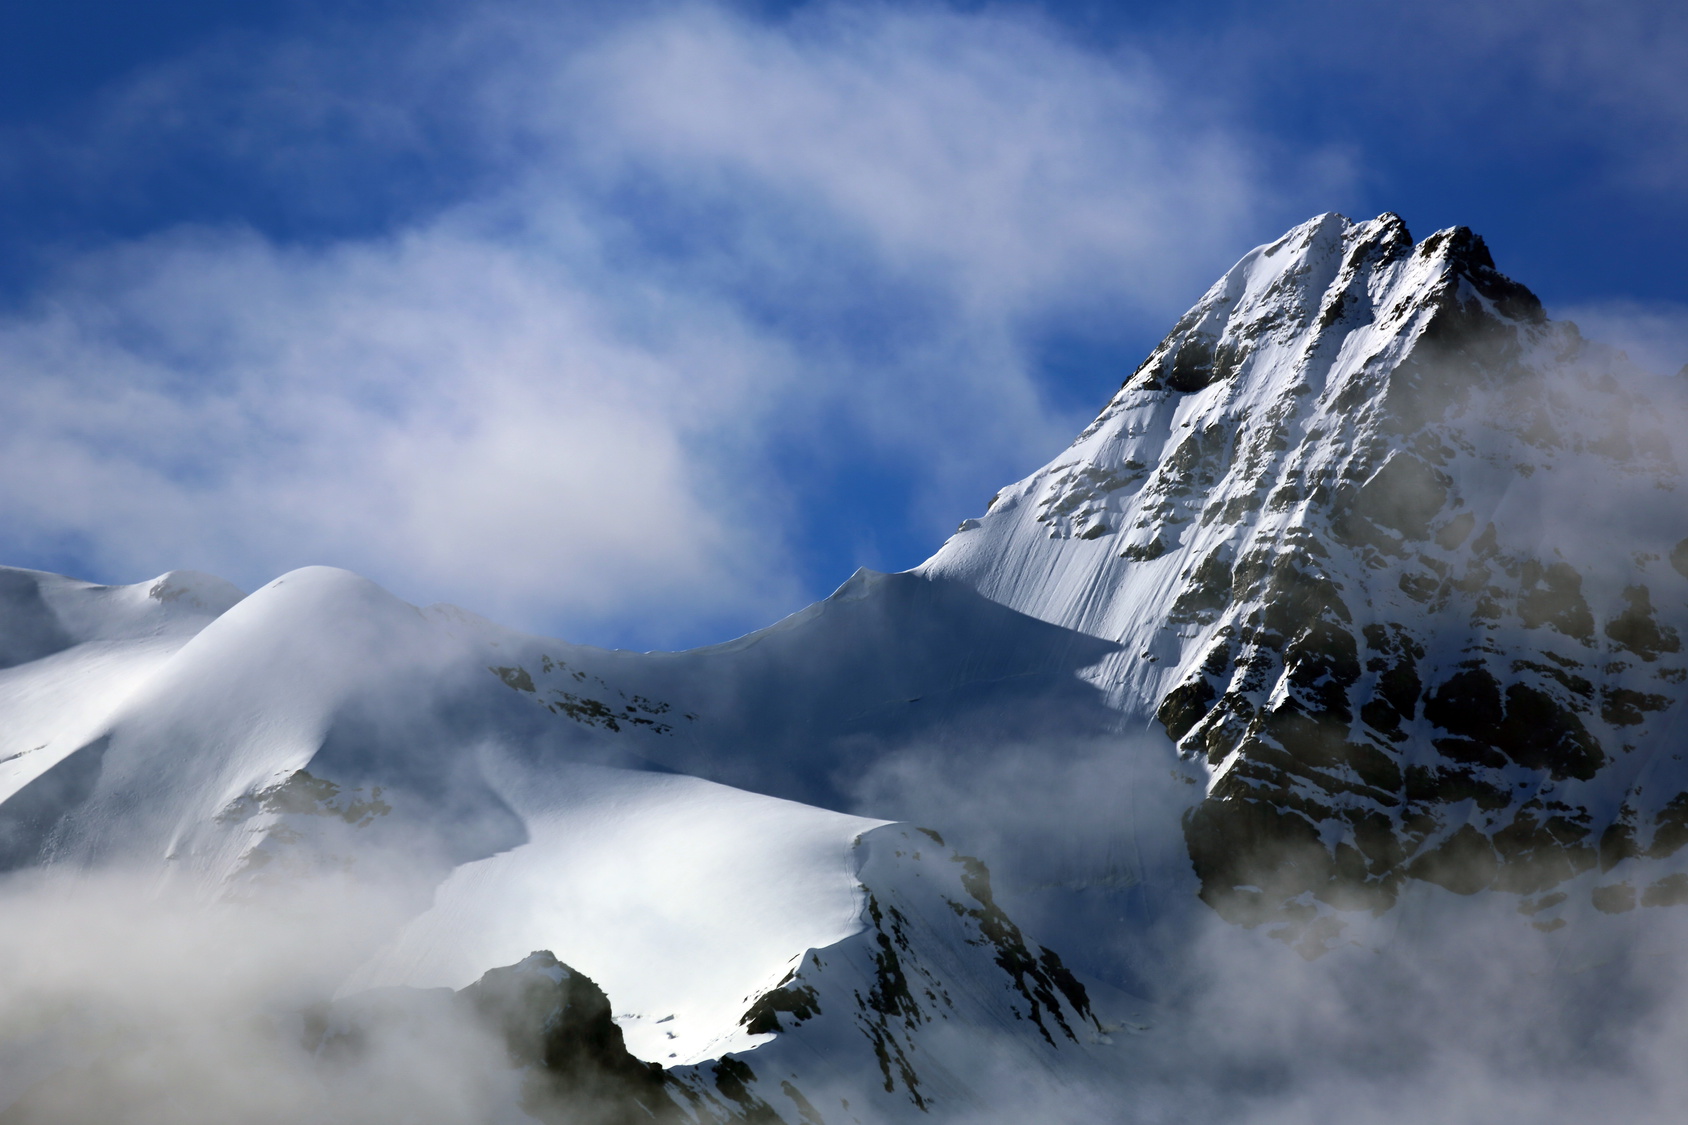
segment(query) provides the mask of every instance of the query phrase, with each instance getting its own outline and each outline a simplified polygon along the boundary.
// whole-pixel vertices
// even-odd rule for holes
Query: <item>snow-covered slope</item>
[[[1461,894],[1581,967],[1612,928],[1688,902],[1688,770],[1679,751],[1688,678],[1688,517],[1680,507],[1679,393],[1591,343],[1497,270],[1480,238],[1456,228],[1415,243],[1393,215],[1360,224],[1327,214],[1246,255],[1183,319],[1068,450],[996,498],[922,567],[901,575],[860,572],[828,599],[738,641],[684,653],[609,652],[509,631],[450,607],[417,608],[342,570],[297,570],[244,597],[214,578],[178,573],[123,589],[0,569],[0,865],[5,871],[119,869],[207,898],[251,896],[321,876],[400,904],[339,975],[340,1006],[379,989],[457,989],[543,949],[603,988],[632,1055],[665,1066],[677,1113],[699,1120],[965,1120],[989,1110],[1024,1117],[1080,1088],[1106,1105],[1123,1096],[1147,1013],[1194,988],[1213,917],[1238,950],[1265,934],[1312,958],[1359,943],[1381,951]]]
[[[74,799],[87,774],[66,761],[101,734],[117,710],[211,620],[241,599],[241,592],[219,579],[190,572],[175,572],[133,586],[105,587],[33,571],[0,567],[0,747],[0,871],[26,865],[37,857],[29,825],[43,816],[55,816]],[[33,786],[34,796],[19,796]]]
[[[354,862],[384,881],[413,880],[418,903],[435,902],[366,975],[367,983],[463,987],[491,968],[547,947],[586,969],[626,1001],[676,1018],[647,1045],[652,1058],[667,1058],[680,1040],[689,1060],[732,1036],[751,993],[808,947],[828,945],[858,929],[859,893],[848,853],[856,837],[877,823],[684,777],[590,763],[615,759],[612,747],[574,752],[546,735],[575,724],[531,707],[494,672],[504,653],[528,640],[449,610],[419,611],[346,571],[313,568],[288,574],[235,604],[157,600],[169,581],[106,593],[112,609],[87,613],[69,648],[4,672],[19,689],[13,712],[34,739],[59,734],[65,745],[32,751],[51,766],[24,778],[0,809],[16,864],[149,865],[206,888],[286,878]],[[78,687],[103,706],[79,706]],[[42,577],[50,592],[74,588]]]
[[[415,919],[344,990],[392,984],[462,988],[491,966],[512,964],[534,948],[564,947],[568,961],[607,990],[632,1053],[673,1066],[714,1058],[757,1042],[740,1021],[755,998],[776,985],[808,949],[831,946],[860,931],[863,899],[852,851],[857,839],[877,823],[676,775],[567,764],[538,774],[502,761],[492,767],[499,791],[526,828],[527,840],[507,851],[457,867],[436,890],[432,908]]]
[[[1146,1009],[1141,1001],[1092,982],[1088,987],[1051,951],[1028,938],[994,899],[989,872],[978,859],[952,851],[936,832],[892,824],[865,835],[859,845],[867,926],[847,940],[806,952],[745,1014],[745,1028],[771,1040],[751,1053],[676,1071],[684,1103],[713,1114],[751,1119],[771,1111],[793,1122],[1015,1119],[1021,1111],[1053,1113],[1081,1088],[1118,1090],[1122,1056]]]
[[[672,772],[651,761],[665,749],[755,781],[758,760],[789,748],[785,787],[836,794],[840,779],[826,749],[862,726],[905,727],[914,684],[939,696],[1006,678],[1069,692],[1071,656],[1017,643],[1048,628],[961,590],[959,608],[928,582],[866,574],[830,603],[753,639],[692,655],[611,654],[510,632],[445,606],[418,610],[346,571],[307,567],[242,598],[199,578],[200,597],[160,597],[187,585],[180,577],[113,592],[34,575],[17,599],[28,613],[33,589],[78,591],[95,606],[11,670],[18,727],[50,742],[0,809],[13,869],[120,870],[201,896],[248,896],[314,879],[401,904],[399,926],[368,947],[339,987],[344,997],[372,988],[464,988],[490,969],[548,949],[606,989],[632,1054],[670,1067],[700,1065],[683,1083],[692,1113],[737,1112],[727,1090],[799,1103],[724,1062],[725,1088],[713,1077],[714,1059],[757,1050],[774,1036],[765,998],[819,951],[839,964],[820,980],[826,1011],[810,1031],[841,1047],[824,1065],[824,1086],[879,1088],[882,1051],[945,1059],[920,1028],[937,1017],[877,997],[886,985],[876,959],[885,910],[942,924],[902,956],[931,964],[922,977],[962,1024],[1012,1020],[1016,996],[1051,1005],[1064,1044],[1095,1019],[1049,982],[1083,991],[990,903],[984,868],[970,859],[971,897],[947,848],[888,864],[867,843],[885,823]],[[967,1101],[966,1084],[940,1075],[960,1057],[901,1071],[888,1116]],[[1002,650],[971,678],[944,671],[920,653],[972,630]],[[812,1044],[781,1063],[783,1081],[814,1082]],[[895,627],[931,617],[926,637],[895,643]],[[653,684],[682,693],[694,711],[653,694]],[[1055,1050],[1050,1036],[1006,1050]],[[889,607],[863,590],[902,590]],[[1032,964],[1005,962],[1003,941]],[[984,922],[953,914],[964,901]]]

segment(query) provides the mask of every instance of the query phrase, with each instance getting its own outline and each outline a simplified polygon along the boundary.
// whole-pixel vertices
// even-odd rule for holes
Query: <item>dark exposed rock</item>
[[[1530,769],[1546,769],[1555,780],[1571,777],[1586,780],[1592,778],[1605,760],[1604,752],[1574,712],[1561,707],[1549,694],[1523,684],[1514,683],[1507,688],[1507,716],[1496,736],[1496,745],[1515,762]]]
[[[458,994],[482,1021],[505,1039],[512,1063],[528,1069],[523,1089],[524,1109],[543,1120],[582,1125],[620,1125],[624,1123],[680,1120],[676,1107],[666,1094],[667,1080],[660,1067],[637,1059],[627,1051],[620,1028],[614,1023],[608,998],[593,981],[557,961],[549,952],[537,952],[516,966],[492,970]]]
[[[1416,669],[1416,661],[1424,656],[1422,647],[1403,627],[1373,624],[1363,627],[1368,649],[1380,655],[1367,658],[1367,671],[1378,673],[1377,690],[1381,702],[1397,715],[1409,720],[1416,718],[1422,683]]]
[[[1189,622],[1205,623],[1230,604],[1232,591],[1232,568],[1225,548],[1216,548],[1202,559],[1185,580],[1184,586],[1169,615],[1169,620],[1180,623]]]
[[[1495,889],[1521,894],[1539,893],[1594,867],[1597,861],[1595,849],[1583,842],[1589,834],[1586,828],[1563,816],[1550,817],[1543,823],[1528,811],[1521,811],[1510,825],[1494,833],[1490,840],[1503,861],[1494,883]]]
[[[1488,669],[1476,668],[1456,673],[1425,699],[1425,718],[1458,737],[1434,740],[1437,748],[1453,760],[1496,767],[1508,760],[1531,769],[1545,769],[1556,780],[1568,777],[1590,779],[1605,759],[1601,748],[1573,712],[1561,706],[1547,693],[1517,682],[1503,689]]]
[[[1483,238],[1464,227],[1457,227],[1431,235],[1415,249],[1418,254],[1427,258],[1443,250],[1459,276],[1464,277],[1478,293],[1492,301],[1502,316],[1532,324],[1544,323],[1546,316],[1540,300],[1525,286],[1499,273]]]
[[[1384,795],[1392,795],[1401,788],[1402,781],[1401,770],[1390,756],[1364,743],[1351,742],[1346,738],[1348,723],[1329,714],[1306,714],[1290,704],[1266,715],[1261,731],[1286,751],[1292,773],[1305,766],[1328,770],[1349,767],[1368,785],[1380,790]]]
[[[1581,577],[1573,567],[1561,562],[1545,567],[1531,559],[1522,566],[1518,613],[1525,625],[1530,628],[1551,627],[1564,634],[1586,642],[1593,634],[1593,616],[1581,592]]]
[[[709,1067],[716,1091],[730,1104],[729,1121],[746,1125],[781,1125],[782,1119],[765,1101],[752,1092],[756,1081],[756,1074],[747,1062],[728,1054]]]
[[[905,1032],[912,1031],[928,1019],[911,988],[899,950],[907,951],[906,918],[894,907],[883,909],[874,895],[868,894],[867,912],[872,924],[877,949],[874,955],[875,976],[866,998],[857,997],[866,1021],[865,1029],[877,1057],[886,1091],[892,1092],[900,1080],[911,1101],[919,1108],[925,1109],[925,1096],[921,1090],[919,1075],[904,1045],[904,1036],[897,1034],[899,1028]]]
[[[1438,846],[1414,859],[1408,870],[1413,877],[1441,886],[1457,894],[1471,895],[1487,888],[1494,882],[1499,870],[1499,860],[1488,838],[1468,823],[1462,826]]]
[[[1671,856],[1688,844],[1688,791],[1672,797],[1655,816],[1653,837],[1644,854],[1654,858],[1665,858]],[[1631,843],[1630,854],[1643,854]]]
[[[1619,863],[1642,854],[1636,840],[1635,826],[1623,815],[1628,810],[1622,810],[1619,816],[1603,829],[1598,844],[1597,852],[1601,871],[1609,871]]]
[[[1668,626],[1660,626],[1656,619],[1647,586],[1631,586],[1622,591],[1626,606],[1623,612],[1606,625],[1604,633],[1622,648],[1649,662],[1656,660],[1661,653],[1674,653],[1680,650],[1680,641],[1676,631]]]
[[[1331,716],[1345,725],[1351,718],[1347,691],[1361,676],[1355,640],[1347,628],[1334,622],[1317,618],[1297,633],[1284,650],[1285,680],[1311,710]]]
[[[1429,805],[1472,800],[1483,810],[1505,809],[1513,802],[1511,792],[1482,778],[1471,768],[1449,767],[1431,767],[1416,765],[1405,771],[1406,798],[1412,802]]]
[[[1688,905],[1688,874],[1674,873],[1652,883],[1645,888],[1640,899],[1640,904],[1645,907],[1657,907],[1679,905]]]
[[[1425,700],[1425,718],[1452,733],[1476,738],[1498,727],[1504,719],[1501,686],[1486,670],[1479,668],[1457,673],[1442,684]]]
[[[366,795],[361,788],[346,792],[335,782],[300,769],[281,782],[241,797],[226,807],[217,818],[220,823],[240,823],[262,812],[280,815],[335,816],[357,827],[368,826],[376,817],[388,815],[393,809],[382,797],[382,787],[376,786]]]
[[[1431,534],[1430,524],[1447,502],[1451,482],[1447,476],[1409,454],[1394,454],[1359,489],[1352,508],[1356,515],[1411,539],[1428,539]]]
[[[1187,393],[1247,374],[1254,340],[1307,341],[1304,362],[1220,435],[1210,420],[1172,431],[1142,510],[1157,542],[1191,541],[1174,527],[1199,509],[1201,530],[1271,524],[1272,535],[1216,535],[1185,568],[1167,608],[1168,631],[1187,647],[1156,715],[1182,752],[1218,771],[1184,829],[1205,899],[1233,922],[1288,924],[1300,941],[1331,926],[1328,909],[1378,909],[1410,878],[1469,894],[1483,887],[1536,896],[1590,868],[1688,844],[1688,811],[1599,813],[1543,797],[1562,782],[1587,781],[1627,754],[1688,672],[1667,658],[1682,647],[1647,587],[1631,585],[1615,613],[1589,600],[1609,588],[1545,543],[1519,549],[1506,528],[1485,520],[1461,466],[1476,457],[1521,476],[1553,468],[1556,455],[1593,454],[1632,466],[1669,467],[1669,449],[1650,436],[1644,410],[1609,380],[1592,388],[1598,408],[1543,376],[1542,344],[1580,363],[1576,335],[1550,325],[1535,294],[1499,273],[1483,239],[1460,227],[1413,245],[1398,220],[1344,229],[1340,263],[1286,266],[1265,290],[1214,289],[1170,334],[1143,370],[1169,392]],[[1327,364],[1345,335],[1366,324],[1400,327],[1408,347],[1377,352],[1334,378]],[[1374,265],[1412,254],[1434,280],[1401,297],[1381,297]],[[1335,228],[1322,221],[1263,254],[1314,246]],[[1655,666],[1644,683],[1611,648]],[[1671,562],[1688,577],[1688,539]],[[1228,487],[1203,499],[1216,477]]]
[[[1162,557],[1167,551],[1167,546],[1161,539],[1157,538],[1146,544],[1129,544],[1121,552],[1121,557],[1133,561],[1150,561]]]
[[[973,904],[956,903],[951,906],[977,923],[981,938],[994,949],[996,964],[1011,978],[1012,986],[1028,1005],[1028,1016],[1051,1047],[1057,1043],[1046,1016],[1067,1040],[1078,1040],[1064,1013],[1062,999],[1081,1018],[1094,1020],[1085,986],[1068,970],[1054,951],[1028,944],[1019,928],[994,901],[988,869],[975,857],[958,855],[955,859],[963,865],[962,886],[973,899]]]
[[[1183,824],[1186,844],[1202,883],[1200,896],[1229,922],[1250,926],[1280,918],[1282,902],[1311,887],[1329,883],[1335,862],[1320,840],[1317,828],[1305,817],[1253,799],[1226,802],[1205,802],[1188,813]]]
[[[780,1022],[781,1013],[788,1016],[790,1026],[795,1026],[820,1013],[817,991],[813,987],[792,984],[795,973],[788,975],[780,985],[758,997],[739,1022],[752,1034],[776,1034],[789,1028]]]
[[[1607,690],[1602,703],[1601,713],[1603,720],[1615,726],[1627,726],[1638,725],[1645,721],[1645,713],[1662,711],[1670,705],[1671,700],[1665,696],[1616,687]]]
[[[1210,338],[1199,335],[1192,335],[1181,342],[1173,354],[1172,361],[1166,372],[1165,385],[1172,390],[1185,393],[1201,390],[1220,377],[1216,368],[1214,349]]]
[[[1683,577],[1688,578],[1688,538],[1684,538],[1675,545],[1670,554],[1670,564]]]
[[[1183,684],[1169,692],[1163,699],[1157,713],[1157,718],[1175,741],[1180,740],[1205,716],[1218,693],[1206,679],[1198,677]]]
[[[1557,661],[1557,665],[1523,659],[1515,659],[1512,663],[1512,672],[1531,671],[1552,680],[1571,694],[1589,700],[1594,696],[1594,685],[1586,678],[1568,671],[1572,667],[1580,667],[1574,662],[1549,654],[1549,660]]]

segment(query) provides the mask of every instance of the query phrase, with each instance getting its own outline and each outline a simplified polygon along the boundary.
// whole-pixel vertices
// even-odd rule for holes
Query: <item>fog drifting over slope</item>
[[[930,476],[935,508],[1006,448],[1018,456],[1066,436],[1068,419],[1041,399],[1007,320],[1127,264],[1156,260],[1203,229],[1225,238],[1252,204],[1222,131],[1192,155],[1167,145],[1153,80],[1101,73],[1094,58],[1027,22],[872,16],[794,37],[705,11],[598,38],[562,87],[613,101],[623,117],[609,140],[509,108],[557,76],[543,65],[484,95],[512,148],[536,138],[585,150],[587,172],[558,178],[545,146],[513,186],[383,239],[302,251],[239,232],[182,232],[71,263],[60,286],[0,333],[19,387],[3,511],[38,542],[87,535],[111,568],[196,565],[243,575],[293,551],[343,561],[414,589],[473,589],[490,612],[605,614],[700,603],[757,614],[793,594],[780,523],[795,501],[769,474],[764,430],[783,419],[836,418]],[[1122,1083],[1071,1088],[999,1066],[1000,1045],[975,1030],[979,1102],[958,1120],[1306,1122],[1678,1120],[1683,1096],[1683,945],[1673,910],[1593,917],[1580,944],[1536,932],[1505,895],[1477,902],[1426,889],[1356,946],[1310,963],[1262,934],[1224,927],[1200,908],[1173,933],[1116,935],[1193,951],[1146,1027],[1116,1027]],[[375,1025],[362,1054],[325,1061],[308,1051],[302,1011],[325,997],[399,909],[360,887],[300,885],[271,903],[203,904],[158,891],[151,876],[14,878],[0,897],[0,1074],[20,1084],[42,1072],[43,1032],[97,1054],[90,1076],[37,1095],[45,1121],[474,1121],[495,1119],[517,1097],[500,1042],[451,1016]],[[862,812],[930,823],[993,864],[1005,885],[1063,875],[1100,855],[1181,864],[1177,763],[1151,738],[1121,767],[1119,743],[1052,739],[945,757],[907,745],[852,786]],[[743,277],[717,278],[701,295],[673,274],[720,270],[741,254],[765,275],[805,281],[805,253],[831,252],[825,236],[793,253],[777,239],[820,212],[864,242],[857,268],[927,292],[940,310],[875,355],[782,333],[740,299]],[[642,178],[709,185],[709,202],[746,188],[778,215],[686,266],[596,228],[614,194]],[[1061,173],[1057,193],[993,147],[1003,132]],[[506,42],[495,29],[415,49],[424,73],[444,53]],[[1561,506],[1625,516],[1623,498],[1596,493]],[[1107,296],[1152,306],[1129,269]],[[849,301],[849,270],[804,299]],[[1192,200],[1166,187],[1193,179],[1213,188]]]
[[[382,925],[393,922],[392,908],[368,885],[295,885],[259,901],[206,903],[157,889],[155,877],[110,873],[96,875],[12,876],[4,887],[0,947],[0,1099],[10,1107],[6,1121],[59,1123],[119,1120],[167,1125],[219,1122],[469,1122],[497,1120],[498,1106],[511,1103],[514,1081],[491,1034],[466,1020],[433,1019],[376,1026],[353,1063],[315,1062],[306,1047],[305,1009],[330,997],[339,978]]]
[[[1197,901],[1179,827],[1181,783],[1165,784],[1171,748],[1143,745],[1132,766],[1098,745],[1055,742],[944,762],[918,753],[893,758],[861,787],[891,816],[920,805],[951,845],[992,857],[999,897],[1028,932],[1082,963],[1085,954],[1063,946],[1042,881],[1067,878],[1077,863],[1103,856],[1168,863],[1148,878],[1184,895],[1194,911],[1169,911],[1158,919],[1086,918],[1097,959],[1117,954],[1125,983],[1155,998],[1110,1032],[1119,1052],[1117,1082],[1068,1084],[994,1064],[989,1034],[979,1033],[978,1105],[945,1119],[997,1123],[1024,1121],[1224,1122],[1239,1125],[1357,1122],[1386,1125],[1524,1118],[1559,1125],[1605,1120],[1662,1124],[1677,1121],[1688,1084],[1679,1063],[1687,1049],[1688,923],[1677,910],[1647,909],[1617,917],[1582,911],[1574,938],[1533,928],[1513,894],[1460,896],[1420,883],[1383,920],[1351,915],[1351,941],[1311,962],[1265,932],[1226,925]]]
[[[978,1065],[969,1080],[976,1101],[940,1106],[933,1119],[946,1121],[1337,1122],[1481,1121],[1522,1114],[1553,1125],[1591,1120],[1674,1122],[1684,1091],[1679,1061],[1687,1045],[1681,927],[1671,911],[1648,911],[1643,926],[1593,918],[1596,935],[1578,947],[1532,930],[1504,895],[1469,901],[1433,890],[1400,906],[1386,949],[1350,947],[1309,963],[1278,942],[1204,918],[1185,934],[1188,971],[1178,989],[1136,1021],[1110,1028],[1120,1067],[1117,1081],[1073,1083],[1053,1074],[1002,1070],[1008,1050],[987,1030],[950,1026],[939,1033],[963,1037]],[[353,1049],[314,1051],[306,1017],[391,916],[366,884],[292,885],[261,900],[209,904],[160,893],[150,877],[111,875],[12,878],[4,888],[0,929],[0,1070],[6,1104],[68,1060],[72,1071],[37,1088],[5,1121],[55,1123],[97,1120],[168,1122],[515,1122],[521,1082],[497,1036],[435,993],[397,1006],[355,996],[342,1011],[363,1012]],[[818,1081],[805,1091],[818,1105],[878,1079],[871,1074]],[[1023,807],[1035,807],[1040,793],[1023,789]]]

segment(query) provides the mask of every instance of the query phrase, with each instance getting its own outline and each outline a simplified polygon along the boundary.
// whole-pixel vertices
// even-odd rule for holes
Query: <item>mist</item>
[[[1169,101],[1148,58],[1102,56],[1023,13],[818,9],[792,24],[766,23],[713,4],[611,14],[503,4],[444,14],[353,38],[202,51],[107,91],[74,134],[31,159],[79,186],[152,184],[163,153],[190,153],[299,203],[358,192],[381,170],[425,163],[442,177],[373,231],[354,223],[300,244],[245,221],[190,221],[55,252],[28,295],[0,310],[0,355],[15,391],[0,458],[9,560],[114,581],[186,566],[250,587],[301,564],[345,565],[419,602],[443,600],[548,633],[651,648],[719,641],[801,607],[862,564],[912,566],[988,487],[1058,447],[1115,377],[1108,369],[1075,396],[1052,394],[1035,357],[1048,324],[1125,316],[1149,339],[1258,213],[1251,151],[1218,120]],[[878,542],[826,518],[862,480],[897,480],[878,500]]]
[[[196,565],[254,584],[297,562],[344,562],[398,587],[527,621],[686,642],[723,622],[760,624],[807,600],[806,536],[854,534],[819,480],[861,463],[917,479],[897,501],[923,543],[1083,422],[1037,371],[1039,332],[1104,316],[1158,322],[1274,206],[1252,142],[1175,99],[1148,53],[1103,54],[1019,13],[832,9],[775,26],[706,5],[588,27],[508,8],[401,39],[366,75],[358,49],[301,47],[250,56],[251,82],[202,57],[113,93],[83,152],[58,155],[106,183],[145,165],[142,140],[180,141],[229,90],[253,137],[309,138],[332,101],[372,147],[411,153],[430,116],[397,111],[431,79],[460,99],[479,177],[384,228],[301,245],[239,225],[184,227],[63,253],[34,298],[0,315],[0,352],[13,392],[0,432],[0,510],[15,548],[44,564],[63,550],[105,575]],[[1028,1068],[1023,1041],[996,1028],[929,1027],[969,1059],[963,1095],[931,1112],[953,1122],[1169,1122],[1678,1121],[1688,1088],[1688,943],[1680,908],[1582,909],[1557,931],[1519,894],[1460,895],[1414,881],[1385,915],[1345,912],[1339,940],[1314,951],[1272,925],[1230,926],[1201,901],[1183,830],[1209,778],[1143,715],[1108,731],[1078,701],[922,728],[922,739],[839,735],[840,756],[804,723],[937,711],[939,695],[899,690],[874,636],[836,665],[762,637],[761,658],[802,670],[719,730],[735,784],[771,792],[782,769],[862,815],[917,823],[989,865],[1006,912],[1089,982],[1104,1066]],[[328,743],[306,722],[292,747],[347,786],[436,757],[413,833],[462,846],[357,857],[365,876],[284,865],[211,894],[128,868],[13,874],[0,883],[0,1123],[493,1122],[614,1116],[598,1098],[536,1101],[533,1057],[448,989],[346,990],[448,870],[520,847],[526,832],[476,772],[492,752],[428,710],[412,633],[380,634],[346,662],[322,658],[354,630],[338,610],[284,662],[241,665],[216,652],[153,695],[184,706],[148,754],[216,760],[315,674],[323,693],[366,689],[355,669],[395,670],[379,706]],[[1656,408],[1593,381],[1502,390],[1472,457],[1503,483],[1482,519],[1588,570],[1591,612],[1608,618],[1635,566],[1671,578],[1682,428],[1630,425]],[[593,698],[542,711],[531,670],[477,649],[459,670],[539,748],[566,747]],[[1603,305],[1576,314],[1658,375],[1621,385],[1669,400],[1683,342],[1680,307]],[[882,1081],[872,1064],[815,1078],[811,1100],[855,1104]],[[694,842],[682,826],[636,854],[632,884],[667,902],[683,896],[641,873]],[[963,652],[982,693],[1008,701],[1028,672]],[[1595,444],[1639,451],[1618,486],[1589,471]],[[207,722],[241,669],[261,704]],[[725,918],[745,906],[682,872],[685,894]],[[1548,437],[1526,461],[1506,461],[1512,436],[1543,417]],[[689,746],[685,700],[661,710],[683,733],[651,752]],[[1654,668],[1599,672],[1637,696]],[[1580,906],[1614,868],[1564,882]],[[781,758],[757,744],[787,720]],[[315,83],[307,97],[289,93],[294,67]],[[1353,174],[1313,161],[1329,188]],[[630,820],[625,796],[592,809]],[[679,925],[660,941],[706,944]],[[1612,556],[1607,537],[1646,550]]]
[[[1515,894],[1463,898],[1419,883],[1383,918],[1354,915],[1350,941],[1311,961],[1269,931],[1227,925],[1198,900],[1181,833],[1182,812],[1202,793],[1164,736],[1142,734],[890,746],[854,791],[858,811],[925,824],[990,865],[1000,901],[1027,933],[1086,975],[1110,1051],[1105,1071],[1028,1070],[1015,1041],[994,1028],[943,1027],[973,1062],[967,1099],[934,1106],[934,1120],[962,1122],[1358,1122],[1487,1121],[1520,1114],[1548,1123],[1608,1120],[1674,1122],[1684,1093],[1679,1061],[1688,1050],[1683,921],[1668,907],[1612,916],[1587,911],[1574,928],[1542,934]],[[342,983],[418,906],[392,859],[380,882],[329,873],[191,894],[155,873],[53,871],[12,875],[0,888],[0,1116],[4,1122],[496,1122],[529,1120],[528,1073],[514,1067],[508,1040],[441,989],[342,994]],[[803,1090],[822,1109],[846,1099],[869,1122],[860,1092],[880,1083],[876,1068],[805,1083]],[[596,1106],[558,1108],[559,1120]]]
[[[156,877],[115,872],[70,874],[12,876],[0,889],[0,1093],[8,1123],[122,1121],[182,1125],[203,1122],[493,1121],[517,1084],[492,1033],[465,1018],[398,1019],[368,1027],[357,1061],[321,1066],[307,1032],[306,1012],[330,999],[341,977],[393,919],[394,908],[371,886],[323,881],[272,887],[262,896],[206,902],[158,886]]]
[[[1387,915],[1348,913],[1346,935],[1330,952],[1309,958],[1269,925],[1249,928],[1228,924],[1197,900],[1179,820],[1202,792],[1182,777],[1171,744],[1145,735],[1129,740],[1064,740],[936,754],[927,746],[906,746],[863,779],[861,809],[931,824],[951,846],[987,857],[999,900],[1030,937],[1053,948],[1091,983],[1093,1004],[1113,1044],[1109,1073],[1055,1081],[1046,1073],[1002,1065],[1011,1054],[988,1029],[953,1029],[980,1062],[968,1076],[976,1102],[934,1110],[939,1121],[1224,1122],[1246,1125],[1355,1121],[1388,1125],[1526,1118],[1547,1123],[1679,1121],[1688,1080],[1679,1061],[1688,1054],[1688,917],[1665,907],[1616,916],[1584,909],[1569,928],[1542,932],[1521,895],[1489,893],[1467,898],[1428,884],[1412,883]],[[1558,889],[1586,897],[1593,872]]]

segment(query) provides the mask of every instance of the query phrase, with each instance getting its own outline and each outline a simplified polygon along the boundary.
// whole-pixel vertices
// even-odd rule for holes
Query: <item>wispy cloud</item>
[[[416,599],[448,599],[541,627],[578,629],[617,619],[648,640],[682,635],[699,619],[753,624],[805,597],[790,518],[830,500],[808,466],[890,466],[917,479],[912,517],[934,536],[991,485],[1047,456],[1082,420],[1047,401],[1030,340],[1053,317],[1168,317],[1190,298],[1259,210],[1248,145],[1217,123],[1182,114],[1143,58],[1097,54],[1031,17],[870,8],[823,9],[775,25],[700,5],[618,20],[562,19],[509,8],[387,32],[382,43],[305,43],[184,60],[113,95],[104,117],[54,158],[68,182],[163,190],[173,157],[243,177],[259,212],[265,191],[302,198],[412,193],[341,237],[298,242],[241,222],[200,224],[78,253],[0,326],[0,356],[10,389],[0,501],[11,560],[72,558],[112,579],[188,564],[254,584],[293,564],[326,561],[356,568]]]
[[[1261,126],[1277,134],[1283,127],[1266,117],[1290,105],[1314,117],[1333,142],[1342,137],[1366,150],[1368,161],[1404,154],[1394,143],[1408,139],[1407,151],[1435,157],[1435,170],[1445,173],[1476,163],[1529,157],[1533,164],[1486,186],[1490,198],[1502,193],[1532,203],[1566,185],[1529,182],[1546,167],[1575,164],[1577,188],[1674,189],[1685,171],[1682,140],[1688,129],[1688,85],[1678,61],[1688,44],[1688,16],[1679,5],[1653,0],[1606,4],[1585,0],[1512,0],[1480,5],[1434,0],[1412,6],[1357,9],[1334,0],[1296,0],[1259,12],[1235,11],[1218,20],[1197,18],[1161,32],[1160,42],[1185,86],[1199,72],[1228,99],[1248,99],[1262,114]]]
[[[669,300],[661,334],[632,339],[583,285],[555,283],[516,249],[438,227],[385,242],[294,254],[248,235],[175,235],[79,265],[91,278],[0,333],[0,346],[14,372],[5,504],[14,531],[85,535],[102,567],[152,569],[188,560],[244,577],[323,559],[508,612],[533,613],[553,598],[593,610],[638,592],[657,600],[724,587],[740,597],[777,574],[778,544],[744,516],[684,443],[757,412],[745,393],[774,379],[767,349],[722,317]]]
[[[1640,369],[1659,375],[1671,375],[1688,369],[1688,306],[1666,302],[1643,302],[1627,300],[1609,300],[1553,310],[1555,316],[1576,323],[1584,336],[1623,350]]]

